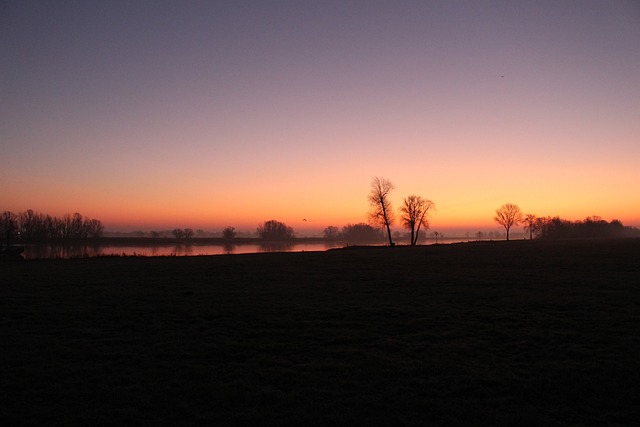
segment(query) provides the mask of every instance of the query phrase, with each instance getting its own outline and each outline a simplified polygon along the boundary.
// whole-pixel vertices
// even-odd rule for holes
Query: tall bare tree
[[[505,228],[507,237],[507,242],[509,239],[509,233],[511,227],[518,224],[523,221],[523,215],[520,209],[516,204],[508,203],[503,205],[498,209],[496,211],[496,216],[493,218],[496,222]]]
[[[369,215],[370,222],[378,226],[385,227],[386,229],[390,246],[394,246],[391,235],[390,226],[394,221],[393,212],[389,196],[394,187],[393,185],[388,179],[376,177],[371,181],[371,190],[368,197],[371,208]]]
[[[411,236],[411,245],[416,245],[421,226],[427,227],[428,226],[426,218],[429,210],[433,208],[434,204],[431,200],[423,199],[419,196],[411,195],[404,199],[402,207],[399,209],[402,213],[401,219],[404,227],[410,230]]]

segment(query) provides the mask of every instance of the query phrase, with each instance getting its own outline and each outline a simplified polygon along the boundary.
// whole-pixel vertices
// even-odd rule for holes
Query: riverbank
[[[284,425],[314,424],[495,425],[630,425],[637,421],[640,341],[639,239],[549,242],[524,241],[489,242],[413,247],[348,248],[324,252],[255,254],[207,257],[110,257],[63,260],[30,260],[1,262],[0,308],[3,355],[0,371],[2,394],[0,412],[10,424],[74,424],[103,421],[113,424],[229,424],[270,423]]]

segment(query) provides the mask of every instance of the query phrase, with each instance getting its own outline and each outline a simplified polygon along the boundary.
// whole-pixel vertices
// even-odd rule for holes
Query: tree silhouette
[[[42,215],[35,212],[30,208],[26,211],[18,214],[20,226],[21,237],[26,241],[32,242],[33,241],[44,240],[45,236],[45,231],[43,226],[44,222],[44,219]]]
[[[10,211],[4,211],[0,217],[0,241],[6,238],[6,246],[9,246],[14,236],[15,231],[18,230],[18,216]]]
[[[224,239],[228,241],[233,240],[236,236],[236,232],[234,227],[230,226],[227,227],[222,230],[222,235]]]
[[[325,239],[330,240],[337,240],[339,233],[339,228],[335,226],[329,226],[323,230],[323,235]]]
[[[100,221],[96,219],[87,219],[85,222],[85,226],[88,237],[93,238],[98,238],[103,236],[104,227]]]
[[[640,230],[633,227],[626,227],[618,220],[613,219],[610,223],[597,216],[591,216],[582,221],[570,221],[555,217],[538,218],[536,225],[538,228],[539,238],[544,239],[590,238],[633,237],[640,237]]]
[[[388,179],[376,177],[371,181],[371,190],[368,197],[371,208],[369,215],[370,223],[386,228],[388,238],[390,246],[394,245],[391,234],[390,226],[393,222],[393,212],[389,197],[390,193],[394,188],[393,184]]]
[[[341,239],[348,244],[354,244],[375,243],[384,240],[384,238],[379,228],[375,228],[368,224],[362,223],[356,224],[348,224],[342,228]]]
[[[416,245],[419,234],[420,228],[423,224],[426,230],[427,226],[426,216],[428,212],[434,205],[432,201],[424,199],[418,196],[412,195],[404,199],[403,204],[400,209],[402,213],[401,219],[405,228],[410,229],[410,241],[412,246]]]
[[[539,229],[539,222],[537,217],[533,214],[526,214],[523,219],[523,221],[525,225],[524,230],[529,232],[529,239],[532,240],[534,232],[535,234]]]
[[[265,221],[265,222],[257,227],[257,233],[260,238],[267,241],[283,241],[290,240],[294,238],[294,232],[292,228],[287,226],[284,223],[274,220]]]
[[[521,211],[519,207],[514,204],[508,203],[503,205],[498,209],[496,211],[496,216],[493,218],[496,222],[505,228],[506,232],[507,241],[509,240],[509,236],[510,228],[515,225],[523,221],[523,216]]]
[[[5,229],[6,218],[12,217],[14,222],[12,234],[14,234],[23,242],[33,243],[49,241],[78,240],[82,239],[97,238],[102,236],[104,228],[102,224],[99,220],[85,217],[79,213],[67,214],[62,217],[54,217],[36,212],[30,209],[17,215],[10,212],[3,213],[0,228]],[[5,235],[6,231],[1,234]]]

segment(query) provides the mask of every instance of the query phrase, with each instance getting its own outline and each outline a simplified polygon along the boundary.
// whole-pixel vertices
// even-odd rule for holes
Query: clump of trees
[[[285,241],[292,240],[295,236],[293,229],[282,222],[274,220],[269,220],[258,226],[256,230],[257,234],[262,240],[269,241]]]
[[[529,239],[537,238],[546,239],[591,238],[634,237],[640,237],[640,230],[633,227],[625,227],[620,221],[615,219],[609,223],[598,216],[590,216],[583,220],[573,221],[564,220],[558,217],[538,217],[533,214],[524,214],[516,204],[507,203],[498,208],[494,220],[505,228],[508,241],[510,229],[520,223],[524,223],[524,229],[529,235]]]
[[[228,226],[223,229],[222,234],[223,239],[227,240],[225,241],[230,241],[236,238],[236,234],[235,228],[231,226]]]
[[[359,223],[355,224],[349,224],[343,227],[338,236],[339,239],[348,244],[355,244],[378,243],[384,240],[384,236],[380,229],[365,223]]]
[[[100,220],[85,217],[79,213],[69,214],[59,217],[39,213],[30,209],[16,214],[10,211],[3,212],[0,218],[0,237],[12,241],[19,241],[27,243],[37,243],[55,241],[61,241],[82,240],[98,238],[103,235],[104,227]]]
[[[564,220],[558,217],[553,217],[537,218],[535,226],[535,236],[542,239],[590,238],[632,237],[640,237],[640,230],[636,228],[624,226],[619,220],[615,219],[609,222],[598,216],[590,216],[583,220],[573,221]]]
[[[171,231],[171,233],[177,241],[178,240],[191,240],[194,234],[194,233],[193,229],[189,228],[182,229],[176,228]]]
[[[327,240],[332,240],[334,241],[339,239],[340,237],[340,230],[338,227],[334,226],[329,226],[323,230],[323,237]]]

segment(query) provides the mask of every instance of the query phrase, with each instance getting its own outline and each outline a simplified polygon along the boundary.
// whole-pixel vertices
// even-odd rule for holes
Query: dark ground
[[[134,257],[0,262],[0,419],[5,424],[264,424],[449,425],[631,426],[640,423],[640,239],[548,242],[517,241],[392,248],[353,248],[324,252],[152,258]]]

